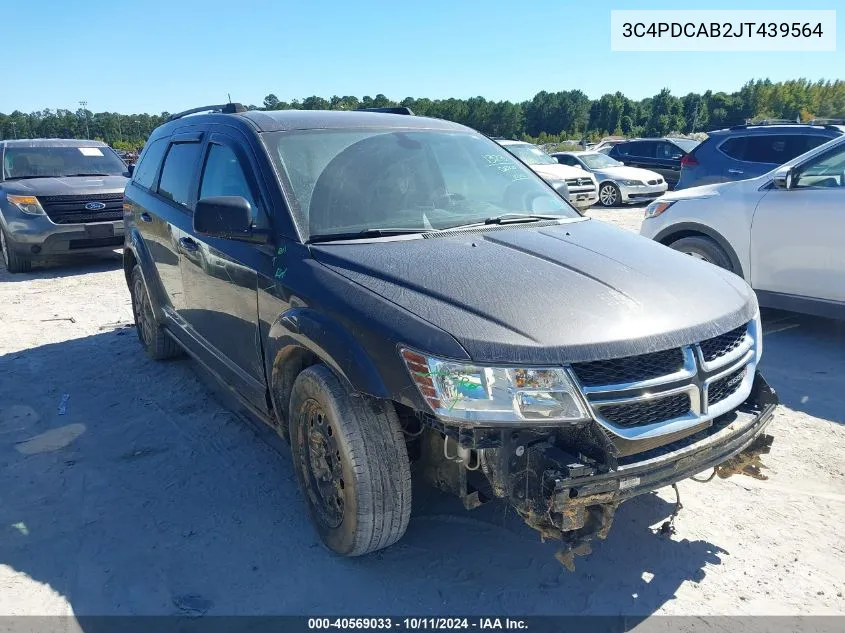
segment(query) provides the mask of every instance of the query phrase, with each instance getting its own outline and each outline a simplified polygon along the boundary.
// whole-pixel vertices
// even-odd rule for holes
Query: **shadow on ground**
[[[424,486],[415,486],[415,510],[406,537],[387,551],[356,559],[337,558],[323,549],[305,516],[286,446],[272,431],[221,406],[231,404],[190,360],[154,364],[141,353],[132,327],[0,356],[0,563],[64,596],[76,615],[131,614],[490,614],[651,614],[671,599],[682,582],[702,580],[709,568],[730,555],[716,543],[662,538],[651,529],[670,515],[673,506],[656,495],[646,495],[621,506],[609,537],[570,574],[554,559],[555,543],[545,543],[502,505],[492,504],[467,513],[456,500]],[[767,316],[763,369],[787,406],[842,423],[842,412],[832,400],[841,394],[844,365],[841,324],[799,316],[782,321]],[[38,613],[38,598],[24,591],[18,609]]]
[[[322,548],[304,514],[286,446],[272,431],[222,408],[191,360],[154,364],[142,354],[131,328],[0,356],[0,460],[3,485],[0,495],[0,562],[65,596],[76,615],[129,614],[298,614],[587,613],[648,615],[668,600],[683,581],[703,579],[708,565],[717,565],[725,553],[714,543],[659,538],[648,527],[668,517],[673,506],[651,494],[622,506],[609,539],[597,545],[592,556],[579,560],[576,573],[567,573],[553,557],[556,549],[495,503],[468,513],[453,499],[420,485],[415,488],[416,506],[406,538],[388,550],[354,560],[335,557]],[[19,609],[38,613],[37,601],[29,609],[24,600]]]
[[[0,282],[24,282],[36,279],[48,279],[68,277],[86,273],[111,271],[122,266],[122,254],[118,251],[108,251],[103,253],[69,256],[55,257],[48,260],[39,260],[33,263],[32,272],[12,274],[8,272],[0,257]]]
[[[845,424],[845,410],[842,405],[843,393],[845,389],[845,321],[838,321],[779,311],[768,310],[763,313],[764,344],[761,369],[767,380],[777,392],[781,403],[795,411],[800,411],[816,417],[840,424]]]

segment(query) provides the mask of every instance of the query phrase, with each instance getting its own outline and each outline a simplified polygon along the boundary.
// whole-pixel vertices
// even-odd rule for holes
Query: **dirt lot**
[[[230,411],[228,403],[190,360],[154,364],[142,354],[130,324],[131,310],[118,256],[14,276],[0,272],[0,614],[243,614],[252,613],[431,614],[843,614],[845,603],[845,324],[781,313],[766,314],[763,370],[783,400],[772,427],[777,440],[767,460],[769,481],[740,477],[703,484],[686,481],[679,485],[683,504],[673,537],[658,536],[654,531],[671,513],[675,496],[670,489],[635,499],[622,507],[609,537],[570,574],[552,557],[557,550],[501,506],[491,505],[466,513],[454,500],[422,486],[415,488],[415,509],[406,538],[385,552],[353,560],[336,558],[321,547],[304,514],[286,446],[270,432]],[[595,216],[636,230],[641,210],[593,211]]]

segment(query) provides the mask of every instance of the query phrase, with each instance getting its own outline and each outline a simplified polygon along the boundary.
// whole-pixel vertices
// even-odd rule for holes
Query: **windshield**
[[[378,230],[430,231],[481,222],[492,217],[514,213],[547,215],[564,218],[581,217],[569,204],[529,169],[517,161],[495,142],[474,133],[427,130],[395,130],[331,129],[266,133],[263,138],[279,170],[301,232],[306,238]]]
[[[598,153],[590,153],[588,154],[581,154],[577,157],[590,169],[599,169],[620,166],[623,164],[604,154]]]
[[[101,175],[123,175],[127,168],[114,151],[107,147],[57,147],[32,146],[28,147],[6,147],[3,164],[3,175],[6,180],[30,178]]]
[[[530,144],[521,144],[509,144],[504,146],[507,150],[511,152],[528,165],[535,165],[556,164],[558,162],[538,147]]]
[[[688,153],[697,147],[700,143],[699,141],[688,139],[672,139],[672,142],[681,148],[684,152]]]

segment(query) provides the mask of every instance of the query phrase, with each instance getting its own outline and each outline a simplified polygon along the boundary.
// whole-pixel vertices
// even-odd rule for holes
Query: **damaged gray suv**
[[[604,538],[621,502],[712,468],[722,477],[741,472],[759,476],[759,459],[773,439],[765,432],[778,399],[757,370],[762,348],[760,316],[754,293],[740,277],[633,234],[582,216],[556,191],[496,142],[462,125],[413,115],[404,108],[391,112],[249,111],[235,103],[177,114],[152,133],[126,192],[125,271],[141,345],[155,360],[187,352],[228,386],[242,405],[289,440],[305,506],[326,547],[343,555],[360,555],[394,544],[406,530],[411,514],[411,472],[459,496],[468,509],[496,499],[511,505],[534,529],[564,541],[558,558],[569,567],[595,537]]]

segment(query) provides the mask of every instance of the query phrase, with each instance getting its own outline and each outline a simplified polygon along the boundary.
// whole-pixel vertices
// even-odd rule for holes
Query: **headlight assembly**
[[[652,218],[659,216],[675,204],[675,201],[669,200],[665,201],[658,199],[648,205],[645,210],[645,219]]]
[[[537,368],[522,368],[482,366],[431,357],[403,347],[400,352],[413,380],[421,394],[437,417],[457,423],[518,423],[523,422],[570,423],[586,420],[589,416],[578,391],[562,367]]]
[[[31,215],[44,215],[45,213],[37,198],[33,196],[29,196],[6,194],[7,201],[24,213]]]
[[[621,179],[617,181],[620,185],[627,186],[643,186],[644,184],[642,181],[636,180]]]

